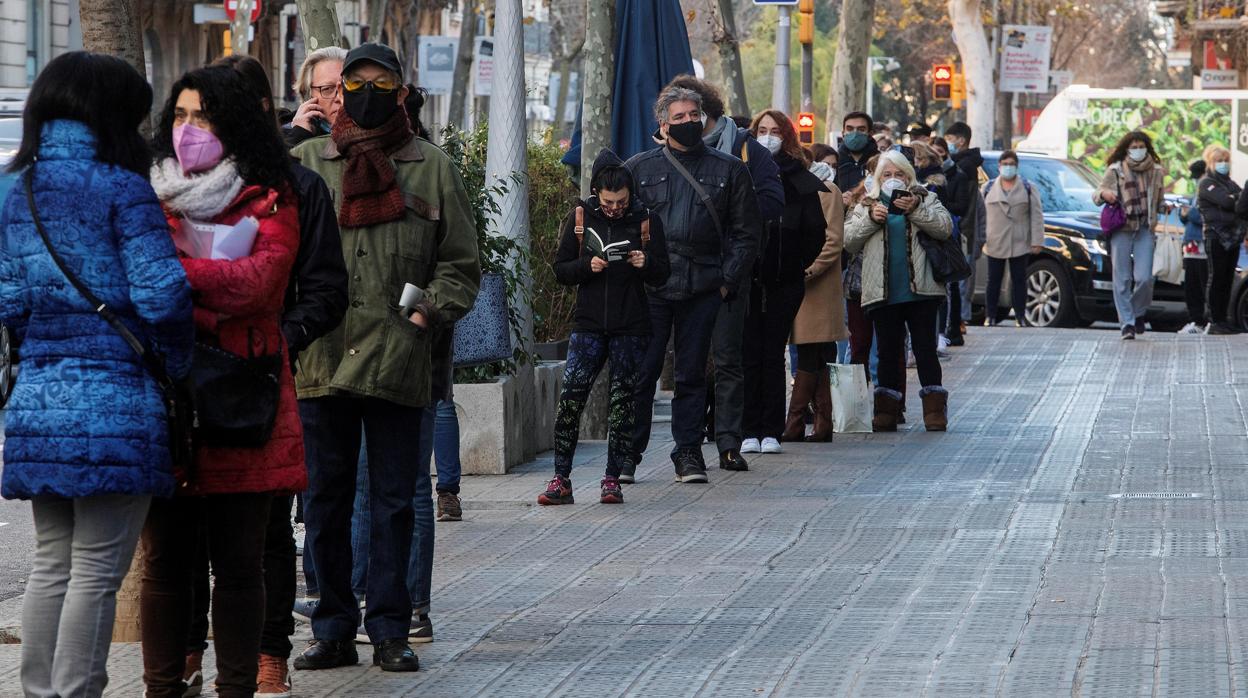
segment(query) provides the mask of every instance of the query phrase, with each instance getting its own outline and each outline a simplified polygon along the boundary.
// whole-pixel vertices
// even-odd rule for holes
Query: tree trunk
[[[993,61],[984,30],[981,0],[949,0],[949,10],[955,41],[962,59],[967,91],[967,121],[981,144],[990,142],[995,132],[995,81]]]
[[[368,41],[378,43],[386,43],[383,31],[390,4],[389,0],[370,0],[369,5],[368,24],[369,30]]]
[[[615,38],[615,3],[588,1],[583,83],[581,174],[581,193],[583,198],[588,198],[592,164],[600,150],[612,145],[612,119],[613,103]]]
[[[572,68],[575,58],[571,56],[564,56],[560,62],[560,82],[555,101],[554,130],[555,141],[561,140],[568,135],[568,121],[565,106],[569,99]]]
[[[84,49],[89,51],[117,56],[127,61],[142,75],[146,76],[146,69],[142,37],[134,0],[80,0],[80,20]]]
[[[347,47],[337,15],[335,0],[297,0],[300,22],[308,52],[331,46]]]
[[[865,108],[865,98],[867,86],[867,60],[870,49],[875,9],[875,0],[843,0],[837,48],[829,92],[829,100],[826,121],[830,130],[839,129],[845,114]]]
[[[464,8],[452,91],[450,95],[448,124],[460,128],[465,128],[465,112],[467,102],[470,98],[469,87],[474,62],[475,42],[477,30],[477,15],[472,0],[460,0]]]
[[[707,0],[709,13],[712,24],[712,40],[718,48],[724,84],[728,87],[728,102],[727,106],[729,115],[752,115],[749,110],[738,40],[736,34],[733,4],[732,0]]]

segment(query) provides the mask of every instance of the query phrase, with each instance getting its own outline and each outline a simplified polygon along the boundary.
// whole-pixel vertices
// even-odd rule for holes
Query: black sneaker
[[[1233,335],[1241,333],[1238,329],[1226,322],[1210,323],[1206,332],[1207,335]]]
[[[954,334],[952,335],[948,335],[947,339],[948,343],[948,346],[960,347],[965,345],[965,341],[962,335],[958,334]]]
[[[359,663],[358,655],[354,643],[349,640],[343,641],[313,640],[301,655],[294,660],[294,667],[300,671],[329,669],[355,665]]]
[[[621,465],[621,472],[617,480],[622,484],[634,484],[637,464],[632,458],[624,459]]]
[[[618,478],[607,476],[601,481],[601,488],[600,503],[607,504],[619,504],[623,502],[622,490]]]
[[[411,621],[408,637],[409,641],[415,643],[428,643],[433,642],[433,626],[428,614],[413,614]]]
[[[1121,340],[1134,340],[1136,337],[1136,332],[1134,326],[1129,325],[1123,327],[1121,333]]]
[[[677,452],[671,457],[674,463],[677,482],[688,483],[704,483],[708,482],[705,465],[702,460],[700,452],[691,450]]]
[[[736,449],[730,449],[719,454],[719,467],[724,470],[735,471],[748,471],[748,463]]]
[[[374,646],[373,664],[380,667],[382,671],[393,672],[414,672],[419,670],[419,661],[417,656],[410,646],[405,638],[397,638],[383,641]]]
[[[570,479],[556,474],[549,483],[545,491],[537,497],[539,505],[557,505],[570,504],[574,503],[573,492]]]
[[[1134,324],[1134,329],[1137,336],[1145,334],[1146,329],[1145,326],[1145,320],[1141,319],[1137,319]]]

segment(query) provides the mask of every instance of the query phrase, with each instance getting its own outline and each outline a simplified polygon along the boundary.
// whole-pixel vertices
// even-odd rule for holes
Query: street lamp
[[[901,65],[894,57],[881,56],[877,57],[868,57],[868,67],[866,105],[867,113],[874,119],[875,117],[873,112],[874,92],[875,83],[874,76],[875,71],[882,70],[888,73],[894,72],[900,69]]]

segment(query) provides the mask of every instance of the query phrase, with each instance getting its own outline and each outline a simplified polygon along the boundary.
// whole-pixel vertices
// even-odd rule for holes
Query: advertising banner
[[[432,95],[444,95],[449,94],[453,85],[454,69],[457,54],[458,38],[447,36],[420,37],[418,46],[419,78],[417,84],[424,88]]]
[[[1048,26],[1004,25],[1002,36],[1003,41],[999,90],[1005,92],[1028,93],[1047,93],[1049,88],[1050,53],[1052,37],[1052,31]]]

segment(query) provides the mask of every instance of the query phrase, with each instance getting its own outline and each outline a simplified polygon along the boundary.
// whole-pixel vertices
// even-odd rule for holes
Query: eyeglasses
[[[369,81],[354,77],[344,77],[342,81],[342,85],[345,90],[352,93],[359,92],[371,85],[374,91],[385,94],[394,92],[400,88],[399,83],[392,78],[387,76],[382,76],[375,80]]]
[[[327,85],[313,85],[311,88],[317,95],[323,99],[331,99],[336,96],[340,88],[340,84],[338,83]]]

